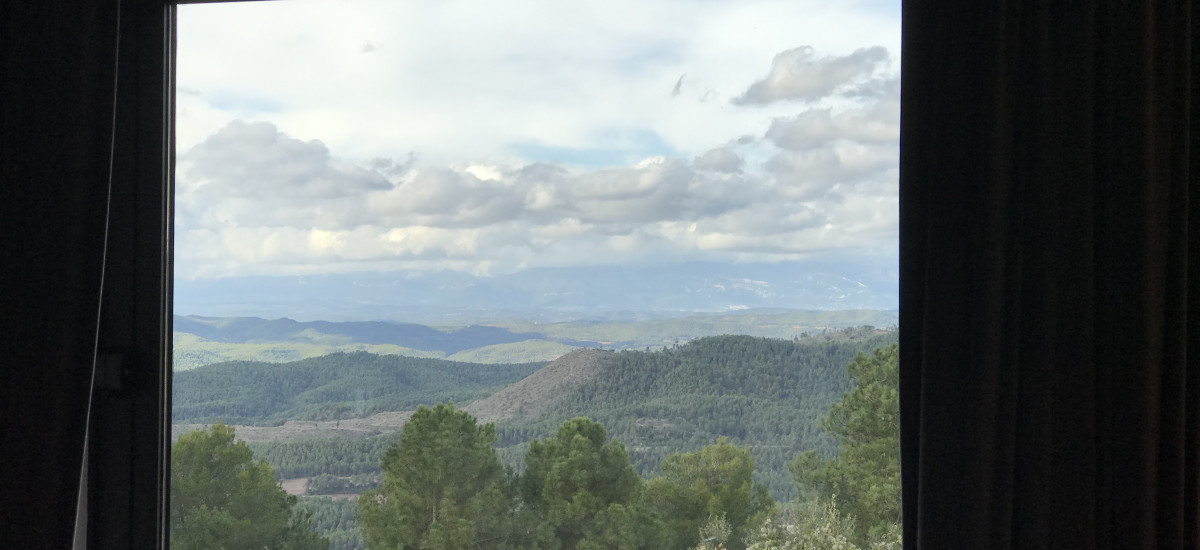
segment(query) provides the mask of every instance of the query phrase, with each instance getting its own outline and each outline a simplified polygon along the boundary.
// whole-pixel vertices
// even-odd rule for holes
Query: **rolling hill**
[[[242,428],[255,434],[255,450],[286,476],[369,473],[375,470],[383,440],[395,441],[387,431],[397,429],[415,406],[452,400],[484,421],[497,421],[500,455],[518,468],[529,440],[551,436],[562,421],[582,415],[603,423],[610,435],[624,443],[636,468],[651,476],[668,454],[695,450],[722,437],[749,448],[757,462],[756,475],[780,498],[789,498],[793,487],[785,466],[798,452],[814,449],[831,456],[837,449],[819,430],[819,418],[851,385],[844,368],[856,354],[896,341],[896,332],[859,329],[788,340],[743,336],[709,337],[653,351],[577,349],[548,364],[479,364],[356,353],[334,355],[285,364],[239,362],[211,365],[176,374],[176,423],[200,423],[220,420],[235,424],[284,425],[277,429],[291,431],[286,438],[270,437],[271,428]],[[330,436],[378,433],[382,435],[351,440]],[[348,424],[341,431],[333,429],[336,422]],[[361,427],[380,428],[366,433]]]
[[[289,420],[327,420],[362,417],[380,412],[413,410],[417,405],[445,401],[466,402],[487,396],[537,370],[543,363],[507,364],[480,364],[358,352],[336,354],[284,364],[239,361],[216,364],[176,373],[173,382],[173,423],[204,423],[220,421],[230,424],[264,425],[279,424]]]

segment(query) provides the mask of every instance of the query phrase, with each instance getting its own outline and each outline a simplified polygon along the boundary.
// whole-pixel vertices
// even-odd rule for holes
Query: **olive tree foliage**
[[[802,453],[791,463],[790,469],[801,493],[814,494],[820,498],[833,500],[831,507],[855,519],[849,540],[864,547],[898,532],[901,518],[899,423],[898,344],[875,349],[871,355],[860,353],[847,367],[847,373],[857,384],[830,408],[830,412],[822,419],[822,429],[839,441],[839,456],[828,461],[813,452]]]
[[[713,538],[716,532],[727,527],[728,531],[723,538],[724,547],[730,550],[746,549],[746,536],[775,511],[775,503],[765,486],[753,481],[754,460],[747,450],[719,438],[718,442],[691,453],[674,453],[662,463],[662,476],[652,479],[648,484],[646,501],[648,506],[660,514],[671,537],[666,548],[683,549],[695,547],[703,538]]]
[[[865,545],[861,546],[851,541],[855,537],[856,525],[854,518],[839,511],[835,499],[814,500],[801,504],[789,513],[775,518],[765,523],[751,536],[748,550],[902,550],[901,532],[898,525],[894,525],[878,535]]]
[[[461,550],[479,548],[506,548],[509,531],[507,521],[512,505],[511,480],[492,446],[496,440],[494,424],[478,425],[475,418],[449,404],[439,404],[433,407],[420,406],[404,427],[400,441],[386,451],[381,461],[383,479],[377,489],[363,493],[358,501],[361,528],[369,548],[396,549]]]
[[[264,460],[254,460],[252,451],[243,441],[235,440],[235,428],[218,423],[205,430],[197,430],[182,435],[172,447],[169,532],[171,548],[186,550],[224,549],[229,550],[329,550],[329,541],[313,532],[310,517],[294,507],[298,499],[286,493],[278,484],[271,466]]]

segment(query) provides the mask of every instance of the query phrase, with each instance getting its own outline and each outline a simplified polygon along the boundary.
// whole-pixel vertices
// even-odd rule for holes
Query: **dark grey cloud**
[[[889,61],[888,51],[881,46],[859,49],[849,55],[818,57],[812,47],[803,46],[781,52],[775,56],[770,71],[766,77],[753,84],[741,95],[731,101],[738,105],[762,105],[779,101],[792,100],[814,102],[832,95],[840,89],[849,88],[868,78]]]

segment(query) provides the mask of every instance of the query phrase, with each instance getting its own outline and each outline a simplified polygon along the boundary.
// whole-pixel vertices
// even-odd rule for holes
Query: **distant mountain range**
[[[441,331],[421,324],[374,321],[342,322],[315,321],[301,322],[288,318],[270,320],[254,317],[232,318],[214,318],[174,316],[174,331],[192,334],[209,341],[226,343],[282,342],[302,340],[338,342],[342,341],[376,345],[387,344],[425,351],[438,351],[448,355],[473,348],[545,338],[542,334],[513,332],[503,328],[474,325],[450,331]],[[595,345],[595,342],[578,342],[577,345]]]
[[[211,280],[176,280],[174,290],[176,313],[220,317],[251,316],[337,321],[372,319],[459,326],[517,319],[551,322],[582,320],[632,320],[676,317],[699,312],[723,312],[760,308],[816,310],[853,309],[895,310],[898,306],[898,269],[880,268],[877,264],[855,263],[782,262],[743,264],[695,263],[645,267],[583,267],[537,268],[497,277],[479,277],[460,272],[371,272],[301,276],[270,276],[236,277]]]
[[[858,326],[893,327],[899,322],[895,311],[855,310],[806,311],[746,309],[722,313],[698,313],[669,318],[628,321],[576,321],[549,323],[521,320],[449,328],[388,321],[299,321],[289,318],[174,316],[174,369],[184,370],[207,364],[239,360],[287,362],[339,352],[365,351],[380,354],[446,359],[480,363],[516,363],[552,360],[577,348],[632,349],[657,348],[713,335],[736,334],[789,339],[807,334],[816,335]]]

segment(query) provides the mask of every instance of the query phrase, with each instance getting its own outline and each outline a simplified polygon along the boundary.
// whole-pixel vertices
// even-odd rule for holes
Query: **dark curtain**
[[[907,548],[1198,548],[1200,455],[1200,250],[1197,144],[1194,16],[1188,2],[977,2],[905,1],[901,173],[901,362],[905,536]],[[0,327],[4,345],[0,352],[1,527],[6,548],[68,548],[71,541],[100,275],[113,77],[115,0],[3,2],[0,12]]]
[[[913,549],[1058,548],[1200,548],[1200,184],[1196,183],[1198,138],[1195,9],[1186,1],[969,2],[912,0],[904,2],[901,173],[901,399],[905,547]]]
[[[0,472],[0,526],[6,548],[70,548],[83,448],[84,422],[99,298],[108,162],[112,123],[116,1],[39,0],[35,2],[5,2],[0,10],[0,102],[0,339],[0,456],[4,457]]]

